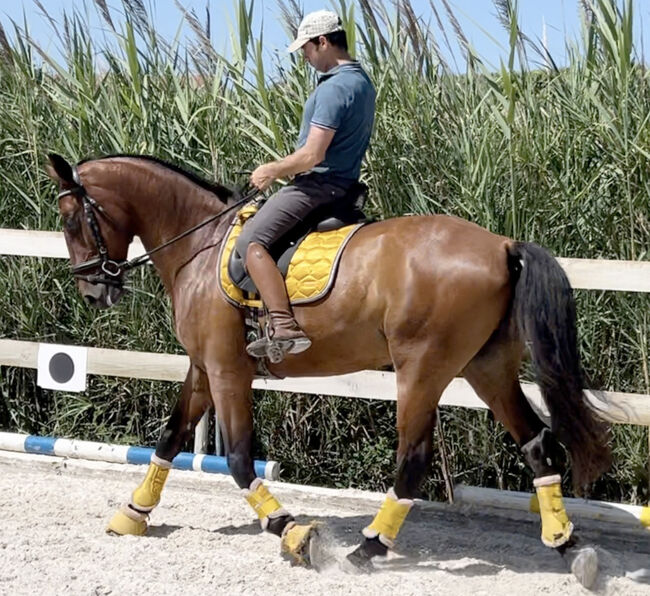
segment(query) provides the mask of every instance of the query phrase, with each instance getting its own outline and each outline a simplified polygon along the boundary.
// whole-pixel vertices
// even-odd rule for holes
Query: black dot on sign
[[[66,353],[59,352],[53,355],[49,362],[49,372],[52,379],[58,383],[67,383],[73,376],[75,367],[72,358]]]

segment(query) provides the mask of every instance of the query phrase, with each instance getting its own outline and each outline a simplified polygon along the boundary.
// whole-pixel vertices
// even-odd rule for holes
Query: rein
[[[58,199],[71,195],[78,195],[82,201],[85,218],[91,232],[97,248],[98,256],[71,267],[71,271],[74,277],[92,284],[103,284],[121,287],[123,274],[137,267],[150,262],[151,255],[186,237],[196,231],[221,217],[254,198],[260,191],[256,188],[252,188],[239,200],[219,213],[214,215],[156,247],[130,260],[118,261],[110,259],[106,245],[100,229],[97,215],[104,218],[114,227],[120,228],[118,223],[106,213],[105,209],[89,196],[85,188],[81,182],[77,168],[73,166],[73,177],[76,187],[58,193]],[[100,266],[101,274],[85,274],[90,270]]]

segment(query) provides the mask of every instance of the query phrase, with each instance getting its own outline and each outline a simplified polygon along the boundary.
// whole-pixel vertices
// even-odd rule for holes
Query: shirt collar
[[[318,80],[318,84],[335,75],[347,70],[360,70],[362,65],[357,61],[353,61],[340,64],[334,67],[328,71],[320,74]]]

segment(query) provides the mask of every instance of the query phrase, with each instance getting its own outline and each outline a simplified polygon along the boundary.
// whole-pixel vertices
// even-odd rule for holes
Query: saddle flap
[[[312,231],[305,233],[303,228],[301,237],[291,239],[285,239],[281,246],[273,247],[271,253],[286,281],[291,304],[307,303],[322,298],[331,287],[342,250],[356,230],[368,221],[359,209],[340,209],[335,217],[328,217],[326,225],[327,231]],[[219,263],[220,286],[227,299],[234,304],[261,307],[262,303],[257,295],[257,289],[245,270],[244,258],[234,248],[235,242],[244,225],[240,218],[236,217],[222,246]],[[310,229],[314,230],[317,225],[310,221]]]

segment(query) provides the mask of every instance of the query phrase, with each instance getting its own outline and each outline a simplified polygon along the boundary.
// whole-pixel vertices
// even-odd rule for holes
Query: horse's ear
[[[48,154],[49,163],[46,167],[48,174],[53,180],[70,184],[75,184],[73,177],[72,167],[64,158],[57,154]]]

